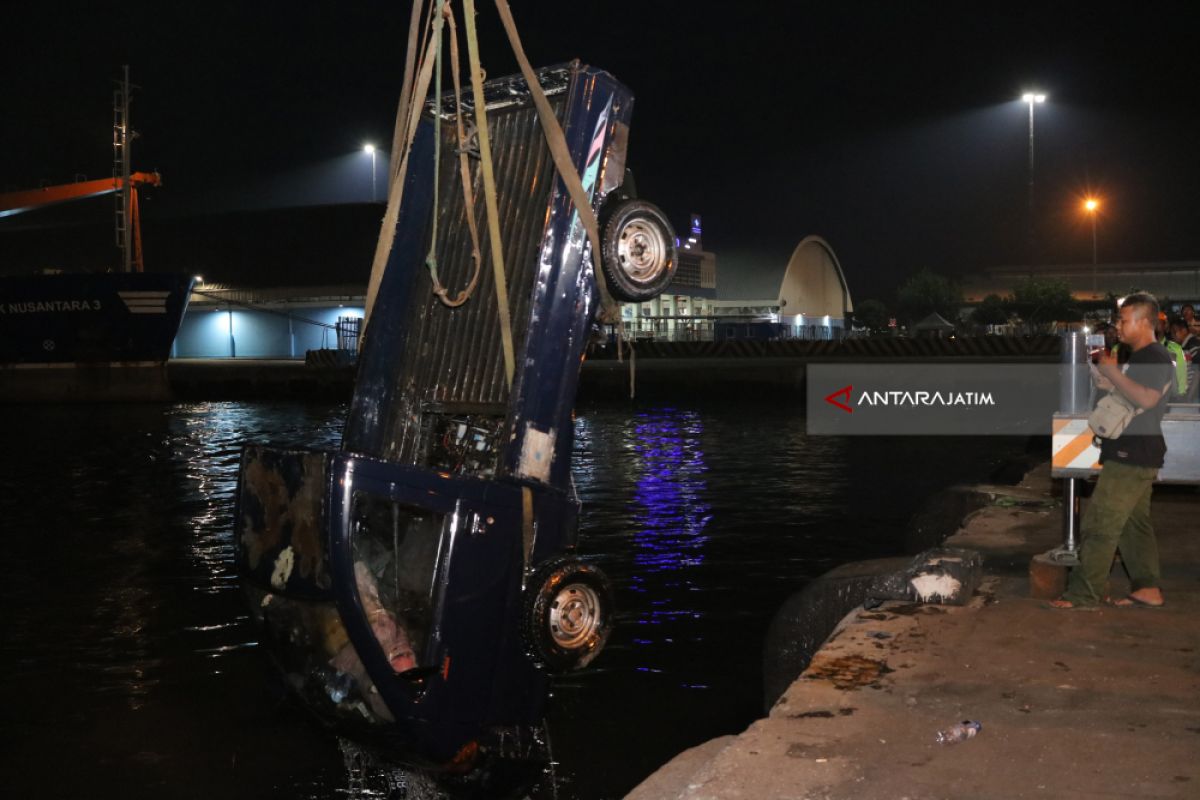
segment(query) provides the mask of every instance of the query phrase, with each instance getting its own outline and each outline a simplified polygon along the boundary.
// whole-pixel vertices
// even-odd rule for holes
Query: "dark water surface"
[[[5,424],[0,465],[0,599],[4,613],[0,651],[0,787],[6,797],[89,798],[374,798],[348,766],[337,739],[276,693],[243,609],[233,569],[232,516],[239,448],[247,440],[336,448],[346,407],[239,403],[12,409]],[[800,412],[763,403],[746,406],[596,405],[579,409],[575,478],[583,503],[581,550],[611,576],[618,591],[619,628],[592,669],[557,684],[550,719],[557,785],[540,796],[591,800],[619,797],[674,754],[712,737],[740,731],[761,713],[761,643],[772,614],[789,594],[838,563],[899,553],[903,524],[931,493],[953,483],[982,479],[1024,450],[1024,440],[806,437]]]

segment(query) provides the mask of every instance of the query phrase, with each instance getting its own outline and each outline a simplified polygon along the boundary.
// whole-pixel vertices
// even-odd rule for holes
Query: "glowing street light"
[[[376,148],[372,143],[366,143],[363,148],[364,152],[371,156],[371,201],[376,202]]]
[[[1029,107],[1029,121],[1028,125],[1029,139],[1028,151],[1029,157],[1028,175],[1029,213],[1028,226],[1030,267],[1032,272],[1035,250],[1035,184],[1034,180],[1035,168],[1034,110],[1036,105],[1044,103],[1046,99],[1046,94],[1039,92],[1025,92],[1021,98]]]
[[[1091,218],[1093,246],[1092,250],[1093,262],[1093,292],[1097,292],[1096,264],[1097,266],[1097,220],[1100,204],[1099,200],[1094,197],[1089,197],[1084,200],[1083,209]]]

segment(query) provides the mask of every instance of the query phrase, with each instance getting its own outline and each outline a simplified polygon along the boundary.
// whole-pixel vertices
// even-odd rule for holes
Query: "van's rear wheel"
[[[678,259],[675,234],[664,213],[654,204],[640,200],[627,200],[617,203],[605,220],[601,238],[602,255],[600,262],[610,293],[618,300],[628,302],[643,302],[654,298],[663,292],[674,276]]]
[[[614,605],[610,583],[604,573],[597,568],[574,559],[560,559],[548,563],[536,571],[529,582],[525,607],[524,632],[532,655],[551,672],[563,672],[583,668],[599,654],[612,630]]]

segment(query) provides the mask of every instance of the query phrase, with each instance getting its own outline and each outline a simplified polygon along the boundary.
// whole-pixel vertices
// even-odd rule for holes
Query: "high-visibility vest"
[[[1176,376],[1177,394],[1185,394],[1187,390],[1187,361],[1182,346],[1173,340],[1167,340],[1164,344],[1173,361],[1175,366]]]

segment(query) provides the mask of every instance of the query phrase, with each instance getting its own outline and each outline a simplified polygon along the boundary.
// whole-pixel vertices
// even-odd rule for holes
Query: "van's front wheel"
[[[597,568],[574,559],[560,559],[548,563],[536,571],[529,582],[524,615],[524,631],[532,656],[551,672],[564,672],[583,668],[599,654],[612,630],[614,605],[611,586],[606,576]]]

